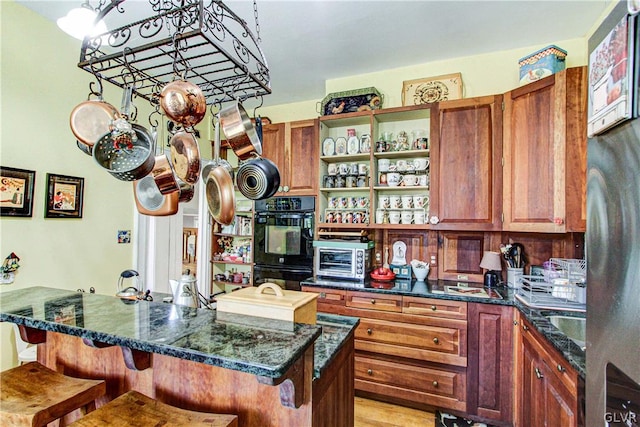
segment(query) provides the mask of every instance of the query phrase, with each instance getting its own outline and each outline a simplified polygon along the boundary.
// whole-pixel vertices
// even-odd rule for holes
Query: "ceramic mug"
[[[366,175],[359,175],[357,179],[357,187],[366,187],[367,185],[367,180]]]
[[[344,163],[340,163],[339,165],[338,163],[338,173],[341,175],[347,175],[349,172],[349,168],[348,164]]]
[[[357,175],[348,175],[346,178],[345,183],[347,188],[357,187]]]
[[[347,197],[338,197],[337,200],[337,208],[344,209],[348,208],[347,207],[348,201]]]
[[[379,174],[379,185],[388,185],[388,177],[386,172],[383,172]]]
[[[413,204],[415,208],[425,208],[429,203],[429,196],[427,195],[414,195],[413,198]]]
[[[358,163],[353,162],[349,164],[349,174],[354,175],[358,175],[359,171],[359,167]]]
[[[356,211],[353,216],[353,223],[359,224],[363,222],[364,217],[364,213],[360,211]]]
[[[344,188],[346,185],[346,181],[344,176],[340,175],[335,177],[335,188]]]
[[[335,197],[329,197],[328,200],[328,207],[332,209],[335,209],[337,206],[337,198]]]
[[[412,224],[414,219],[414,214],[412,210],[402,210],[401,213],[401,223],[404,224]]]
[[[357,207],[364,208],[368,207],[369,205],[369,198],[364,196],[362,196],[357,198]]]
[[[414,207],[413,202],[413,196],[409,195],[405,195],[401,197],[402,203],[402,208],[405,209],[410,209]]]
[[[361,175],[367,175],[369,169],[368,165],[364,163],[360,163],[359,165],[358,163],[358,174]]]
[[[381,172],[387,172],[389,169],[390,164],[390,160],[388,159],[379,159],[378,162],[378,170]]]
[[[407,174],[403,176],[403,181],[406,187],[407,186],[413,186],[418,185],[419,181],[417,175],[413,174]]]
[[[390,208],[390,199],[388,195],[380,195],[378,199],[378,202],[379,208],[387,209]]]
[[[425,170],[429,167],[430,163],[430,159],[426,158],[417,158],[413,160],[413,166],[414,166],[416,170]]]
[[[323,183],[323,187],[326,188],[334,188],[335,184],[335,177],[331,175],[325,175],[324,178]]]
[[[335,219],[334,212],[332,211],[326,211],[325,216],[325,222],[328,223],[333,223]]]
[[[338,171],[337,165],[334,163],[332,163],[327,166],[327,173],[330,175],[337,175]]]
[[[402,175],[396,172],[392,172],[387,174],[387,183],[388,185],[393,187],[398,186],[402,183],[403,179]]]
[[[402,159],[396,162],[396,167],[398,171],[406,171],[407,169],[408,164],[406,160]]]
[[[347,208],[348,208],[352,209],[357,207],[358,206],[357,202],[358,198],[356,197],[349,197],[347,201]]]
[[[376,212],[376,223],[380,224],[384,223],[384,220],[386,212],[384,209],[377,209]]]
[[[421,186],[428,186],[429,184],[429,175],[425,174],[421,174],[423,175],[418,175],[418,185]]]
[[[342,213],[340,212],[336,212],[334,215],[334,223],[342,223]]]
[[[398,209],[402,208],[402,201],[401,196],[397,195],[393,195],[389,196],[390,201],[390,205],[392,209]]]
[[[417,224],[424,224],[425,222],[425,211],[423,210],[418,210],[414,211],[414,223]]]
[[[349,212],[347,212],[343,214],[342,219],[342,223],[353,223],[353,213]]]
[[[399,210],[391,210],[388,212],[389,216],[389,222],[392,224],[400,224],[401,218],[401,211]]]

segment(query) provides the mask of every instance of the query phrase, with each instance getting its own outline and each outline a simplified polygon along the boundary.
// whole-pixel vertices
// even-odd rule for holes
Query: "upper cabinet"
[[[510,231],[563,233],[568,232],[584,232],[586,228],[586,141],[587,71],[585,66],[565,70],[543,79],[511,91],[505,94],[503,146],[504,155],[503,188],[504,230]]]
[[[274,162],[278,167],[280,174],[280,186],[275,196],[285,196],[316,195],[318,178],[317,174],[318,166],[318,120],[307,120],[266,125],[263,126],[263,156]]]
[[[487,96],[481,97],[442,102],[437,105],[437,143],[431,145],[431,201],[430,222],[434,229],[492,231],[501,229],[502,195],[502,96]]]

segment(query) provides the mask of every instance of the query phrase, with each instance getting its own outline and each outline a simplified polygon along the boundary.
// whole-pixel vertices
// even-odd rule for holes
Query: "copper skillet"
[[[104,135],[110,131],[110,127],[113,121],[121,117],[119,111],[112,105],[100,99],[96,100],[87,100],[77,105],[72,111],[70,117],[70,128],[77,140],[78,147],[87,155],[92,155],[93,145]]]
[[[233,180],[229,166],[227,162],[219,158],[220,148],[220,120],[218,120],[215,127],[214,150],[214,160],[203,168],[202,178],[205,184],[209,212],[215,221],[224,225],[228,225],[232,223],[235,215],[235,194]]]
[[[200,177],[200,170],[201,166],[199,146],[196,138],[192,133],[184,131],[179,131],[170,139],[170,154],[172,166],[177,177],[190,185],[195,185]]]

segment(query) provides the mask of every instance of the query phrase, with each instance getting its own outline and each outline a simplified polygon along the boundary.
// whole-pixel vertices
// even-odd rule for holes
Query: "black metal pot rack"
[[[271,93],[269,71],[265,57],[247,24],[221,1],[209,0],[149,0],[145,2],[131,2],[131,7],[148,9],[148,18],[110,28],[106,33],[91,37],[87,36],[83,41],[78,67],[93,74],[98,80],[102,79],[122,88],[135,82],[134,93],[154,104],[161,88],[173,80],[184,78],[197,85],[204,91],[208,106],[234,100],[243,101],[252,97],[258,98]],[[122,0],[101,1],[97,9],[98,15],[96,22],[104,18],[108,26],[128,18]]]

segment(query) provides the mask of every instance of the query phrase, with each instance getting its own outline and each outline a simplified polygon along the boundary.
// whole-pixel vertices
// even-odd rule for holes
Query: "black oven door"
[[[275,283],[283,288],[287,290],[292,290],[301,291],[301,282],[310,279],[313,275],[313,268],[290,268],[256,265],[254,268],[254,285],[257,286],[263,283],[268,282]]]
[[[302,267],[313,268],[313,246],[314,212],[261,212],[256,214],[255,219],[254,246],[255,244],[254,261],[256,265],[284,266],[297,268]]]

